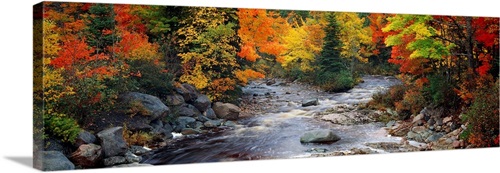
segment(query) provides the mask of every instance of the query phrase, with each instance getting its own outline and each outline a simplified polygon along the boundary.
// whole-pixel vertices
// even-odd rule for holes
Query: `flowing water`
[[[400,83],[396,78],[381,76],[363,76],[364,81],[347,92],[335,93],[328,93],[320,91],[307,85],[293,82],[289,83],[279,80],[274,84],[266,86],[265,81],[254,81],[244,88],[244,100],[260,106],[254,111],[257,115],[240,120],[238,125],[234,128],[213,132],[198,136],[181,137],[168,146],[156,151],[143,162],[151,164],[167,164],[190,163],[211,162],[241,160],[272,159],[307,157],[311,156],[310,149],[315,148],[325,149],[329,152],[349,150],[353,148],[369,148],[365,143],[386,142],[399,142],[402,138],[389,136],[384,128],[385,124],[374,122],[351,125],[342,125],[320,120],[317,116],[339,106],[348,111],[354,111],[356,104],[368,102],[374,93],[385,91],[391,86]],[[330,129],[342,138],[337,142],[329,144],[301,144],[299,138],[305,131],[318,129]],[[317,106],[302,107],[301,101],[311,98],[318,98],[319,102]],[[382,154],[386,151],[376,150]]]

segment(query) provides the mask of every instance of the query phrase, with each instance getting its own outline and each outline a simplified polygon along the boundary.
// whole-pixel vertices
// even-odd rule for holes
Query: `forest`
[[[311,84],[329,92],[344,92],[363,82],[362,75],[377,75],[396,76],[403,84],[391,87],[387,92],[375,95],[372,101],[363,106],[369,109],[383,110],[394,109],[399,115],[384,117],[387,121],[392,119],[405,120],[417,114],[425,107],[442,108],[443,114],[451,116],[466,127],[460,138],[473,147],[490,147],[499,145],[499,18],[489,17],[442,16],[424,15],[311,11],[232,8],[196,7],[46,2],[42,11],[35,13],[34,24],[42,27],[34,27],[34,38],[43,45],[34,47],[34,79],[34,111],[43,114],[42,129],[35,129],[35,134],[59,139],[66,142],[73,142],[89,117],[98,117],[112,110],[120,94],[133,91],[149,94],[164,100],[175,88],[183,83],[189,83],[213,102],[219,101],[237,104],[242,94],[242,88],[252,80],[278,78]]]

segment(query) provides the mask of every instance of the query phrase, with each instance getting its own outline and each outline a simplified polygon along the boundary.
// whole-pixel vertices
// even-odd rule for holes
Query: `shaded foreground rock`
[[[221,119],[236,120],[239,118],[239,115],[241,111],[240,108],[233,104],[229,103],[216,102],[212,107],[217,117]]]
[[[99,139],[102,146],[103,151],[104,155],[106,158],[119,155],[124,155],[127,150],[127,145],[123,137],[122,132],[122,127],[114,127],[102,131],[97,134],[97,136]]]
[[[101,146],[94,144],[82,144],[84,145],[80,145],[78,149],[72,154],[70,158],[73,163],[82,167],[87,168],[95,167],[99,166],[100,162],[102,158],[102,153]]]
[[[305,133],[301,136],[300,141],[302,143],[326,143],[335,142],[341,139],[340,137],[335,134],[330,130],[316,130],[312,131],[309,131]]]
[[[75,165],[62,153],[58,151],[44,151],[42,152],[43,158],[42,163],[43,167],[42,171],[48,171],[67,170],[71,170],[75,169]]]

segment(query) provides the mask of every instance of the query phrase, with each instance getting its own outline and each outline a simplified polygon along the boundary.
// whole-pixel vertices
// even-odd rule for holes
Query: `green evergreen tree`
[[[319,64],[321,71],[326,72],[339,72],[347,69],[347,67],[343,64],[345,60],[340,57],[341,48],[342,44],[339,39],[339,26],[336,21],[334,13],[331,13],[326,16],[328,23],[327,27],[324,28],[326,35],[324,39],[324,43],[319,59]]]
[[[119,40],[119,39],[115,32],[114,32],[116,24],[114,12],[113,5],[109,4],[96,4],[91,6],[89,10],[89,15],[87,19],[87,40],[88,45],[94,47],[96,50],[95,54],[104,53],[109,53],[108,46],[112,45]]]

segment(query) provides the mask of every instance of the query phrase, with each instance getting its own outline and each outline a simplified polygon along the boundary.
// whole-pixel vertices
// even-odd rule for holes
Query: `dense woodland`
[[[40,16],[34,20],[35,29],[35,38],[43,39],[43,46],[35,47],[34,62],[43,58],[43,64],[34,63],[34,77],[44,80],[34,80],[35,111],[43,112],[44,128],[39,133],[71,142],[82,126],[82,120],[90,116],[97,116],[112,109],[118,95],[128,91],[136,91],[153,95],[163,99],[177,84],[190,83],[213,101],[236,102],[242,93],[241,88],[251,80],[261,78],[284,78],[313,84],[332,92],[346,91],[361,81],[360,76],[366,74],[394,75],[403,81],[403,85],[394,87],[384,94],[376,95],[367,107],[375,109],[391,108],[399,112],[400,117],[390,118],[404,119],[428,106],[445,108],[445,114],[459,118],[468,127],[461,137],[477,147],[498,146],[499,134],[498,83],[499,71],[499,18],[394,14],[300,11],[220,8],[94,4],[84,3],[55,3],[46,3]]]

